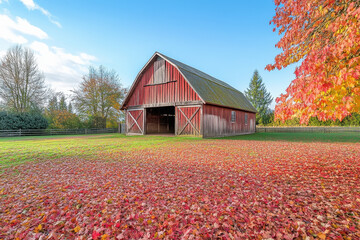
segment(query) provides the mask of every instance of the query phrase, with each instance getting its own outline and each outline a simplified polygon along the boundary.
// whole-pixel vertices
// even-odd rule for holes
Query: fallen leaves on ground
[[[360,239],[360,145],[355,143],[318,143],[209,140],[179,143],[170,143],[155,149],[141,149],[134,151],[105,151],[94,160],[78,158],[74,156],[44,161],[30,162],[6,169],[0,176],[0,238],[9,239],[66,239],[216,239]]]

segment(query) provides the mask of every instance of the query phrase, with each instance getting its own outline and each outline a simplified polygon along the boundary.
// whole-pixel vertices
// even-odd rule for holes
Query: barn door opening
[[[175,107],[171,106],[169,107],[146,108],[146,134],[175,134]]]

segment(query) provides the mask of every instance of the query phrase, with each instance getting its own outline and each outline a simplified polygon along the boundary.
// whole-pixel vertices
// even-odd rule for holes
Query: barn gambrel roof
[[[152,61],[155,57],[160,56],[171,64],[178,69],[178,70],[183,76],[194,90],[197,93],[204,103],[233,108],[239,109],[251,112],[256,112],[256,110],[242,92],[239,91],[228,84],[213,77],[199,70],[189,66],[176,60],[166,56],[156,51],[148,62],[138,74],[125,99],[122,108],[126,103],[128,99],[135,87],[141,73]]]

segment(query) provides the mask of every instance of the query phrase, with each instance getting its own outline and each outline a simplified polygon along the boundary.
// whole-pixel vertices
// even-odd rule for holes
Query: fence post
[[[85,129],[85,134],[87,134],[87,129]]]
[[[20,127],[19,132],[19,136],[22,136],[22,132]]]

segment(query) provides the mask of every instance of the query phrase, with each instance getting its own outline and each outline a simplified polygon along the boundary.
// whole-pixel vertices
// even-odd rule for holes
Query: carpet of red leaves
[[[360,145],[355,143],[320,143],[211,140],[168,144],[156,149],[145,149],[127,152],[105,152],[95,160],[88,160],[71,157],[53,160],[31,162],[9,168],[0,175],[0,239],[185,239],[360,239]]]

